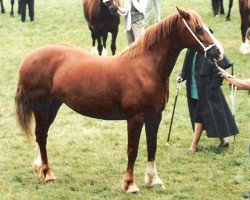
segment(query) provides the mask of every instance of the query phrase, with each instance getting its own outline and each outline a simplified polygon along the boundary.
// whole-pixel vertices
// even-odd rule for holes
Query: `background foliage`
[[[141,194],[136,196],[126,194],[121,191],[122,178],[127,165],[126,150],[127,141],[125,121],[114,122],[90,119],[77,114],[65,106],[62,107],[55,121],[51,127],[47,146],[51,165],[58,180],[55,184],[44,184],[34,175],[31,166],[33,159],[35,143],[28,144],[21,134],[16,124],[15,117],[14,98],[18,77],[18,71],[21,61],[29,51],[44,45],[58,43],[68,43],[76,45],[84,49],[90,50],[91,46],[90,33],[83,17],[81,0],[61,1],[52,0],[48,1],[36,1],[34,22],[21,23],[17,13],[12,19],[8,14],[0,15],[0,121],[0,199],[141,199],[240,199],[243,192],[250,191],[249,160],[246,148],[249,138],[250,125],[249,98],[246,91],[237,91],[236,102],[236,120],[241,132],[234,142],[231,137],[229,149],[218,154],[214,153],[214,148],[218,145],[219,141],[215,139],[208,139],[204,133],[200,143],[200,151],[194,154],[188,155],[184,153],[188,147],[193,136],[189,120],[185,94],[184,83],[182,87],[177,105],[170,145],[165,145],[174,100],[176,84],[175,79],[182,66],[184,51],[180,55],[170,79],[171,91],[169,102],[163,114],[163,119],[159,130],[157,159],[159,175],[168,189],[164,190],[158,188],[148,189],[144,184],[144,173],[146,165],[146,148],[144,131],[141,138],[139,153],[135,167],[136,181],[141,190]],[[213,29],[216,37],[221,41],[227,55],[235,64],[235,73],[238,77],[245,78],[250,77],[249,67],[250,63],[249,55],[240,55],[239,48],[241,43],[239,10],[236,1],[232,11],[232,22],[226,22],[224,16],[213,18],[210,0],[162,0],[162,18],[176,12],[175,6],[194,9],[203,17],[207,25]],[[118,52],[127,47],[127,42],[124,31],[124,19],[122,18],[117,44]],[[230,93],[228,86],[224,84],[223,89],[228,100]],[[6,11],[10,10],[9,1],[5,1]],[[151,24],[153,21],[153,9],[151,15]]]

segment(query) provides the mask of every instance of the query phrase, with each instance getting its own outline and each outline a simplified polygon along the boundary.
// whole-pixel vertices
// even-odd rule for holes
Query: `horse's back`
[[[60,70],[67,57],[74,56],[84,57],[84,55],[90,55],[90,53],[79,48],[74,46],[68,45],[62,45],[51,45],[42,47],[35,50],[29,53],[23,60],[19,70],[19,85],[22,85],[23,88],[30,89],[39,88],[43,87],[43,90],[50,91],[53,84],[54,77],[58,70]]]

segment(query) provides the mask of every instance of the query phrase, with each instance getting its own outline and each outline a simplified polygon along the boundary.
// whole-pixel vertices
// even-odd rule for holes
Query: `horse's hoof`
[[[160,178],[156,177],[155,178],[150,180],[148,177],[145,177],[145,182],[147,186],[147,187],[151,188],[157,186],[161,187],[162,189],[166,189],[166,187],[165,187],[163,182]]]
[[[44,181],[45,183],[49,182],[53,182],[57,180],[55,179],[57,179],[51,171],[49,171],[46,175]]]
[[[139,192],[139,188],[135,185],[131,185],[131,187],[130,185],[126,192],[127,193],[135,194],[139,194],[140,190]]]
[[[55,178],[56,179],[51,179],[43,181],[47,184],[48,183],[56,183],[57,179]]]

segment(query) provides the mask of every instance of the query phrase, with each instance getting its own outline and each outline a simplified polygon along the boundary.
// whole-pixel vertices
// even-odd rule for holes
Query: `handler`
[[[206,59],[202,54],[198,53],[193,50],[189,49],[186,54],[182,70],[177,78],[177,82],[181,82],[186,80],[186,85],[188,105],[191,122],[194,133],[193,140],[188,150],[188,151],[193,152],[197,151],[199,141],[203,130],[206,130],[207,137],[220,139],[220,143],[217,149],[218,150],[221,148],[229,147],[229,143],[227,137],[237,134],[239,132],[231,112],[228,106],[222,91],[220,87],[223,80],[218,73],[219,72],[215,64]],[[216,64],[225,69],[230,67],[232,65],[226,57],[224,57],[223,60]]]

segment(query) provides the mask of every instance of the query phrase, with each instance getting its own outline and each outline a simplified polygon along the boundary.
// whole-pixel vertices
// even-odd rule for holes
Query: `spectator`
[[[128,46],[129,45],[140,37],[144,32],[144,17],[143,13],[145,12],[146,4],[146,0],[125,0],[125,8],[119,8],[119,12],[124,15],[125,15],[126,25],[126,33],[128,42]]]
[[[148,0],[147,3],[146,10],[144,14],[145,18],[145,25],[147,25],[149,21],[150,15],[150,9],[151,11],[152,4],[153,2],[155,9],[155,22],[159,22],[161,19],[161,13],[160,6],[161,0]]]
[[[24,22],[25,22],[26,18],[26,8],[28,4],[29,13],[30,21],[34,21],[34,0],[21,0],[19,1],[20,7],[21,21]]]

